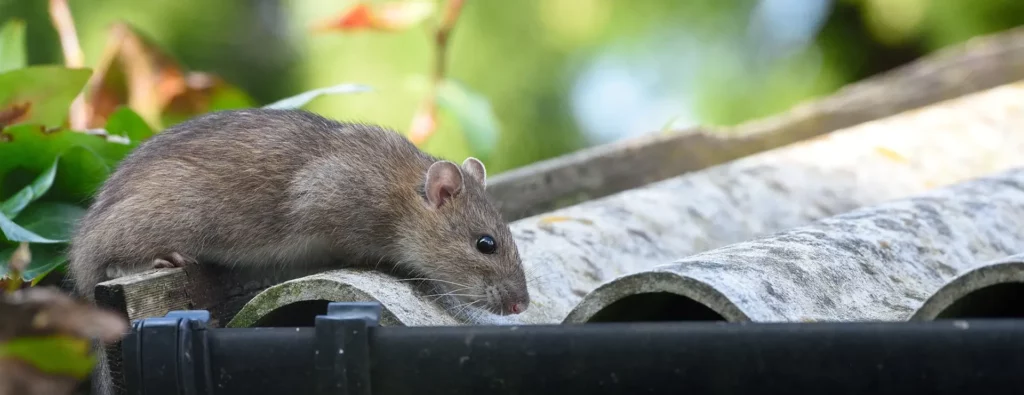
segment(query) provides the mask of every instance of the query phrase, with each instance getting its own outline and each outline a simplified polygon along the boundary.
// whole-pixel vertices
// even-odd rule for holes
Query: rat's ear
[[[486,170],[484,165],[481,161],[473,157],[469,157],[463,162],[462,166],[470,176],[477,180],[481,185],[486,186]]]
[[[427,169],[425,184],[425,192],[429,206],[437,209],[454,197],[461,191],[463,184],[463,178],[462,173],[458,166],[453,162],[441,160],[434,163]]]

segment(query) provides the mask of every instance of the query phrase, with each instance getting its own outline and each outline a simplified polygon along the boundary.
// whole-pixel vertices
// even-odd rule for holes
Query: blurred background
[[[707,1],[659,0],[526,0],[504,1],[467,0],[451,41],[448,74],[490,100],[500,131],[498,146],[487,161],[490,175],[585,147],[666,129],[702,124],[729,125],[780,112],[798,103],[833,92],[842,86],[905,63],[943,47],[986,34],[1024,24],[1024,0],[729,0]],[[431,23],[401,32],[313,32],[310,27],[343,13],[354,2],[339,0],[69,0],[88,66],[99,60],[111,23],[124,20],[152,39],[190,69],[213,72],[249,93],[260,105],[313,88],[348,82],[372,85],[373,93],[320,97],[306,108],[334,118],[375,122],[406,132],[428,86],[433,56]],[[11,18],[26,19],[30,64],[62,63],[60,43],[47,14],[46,0],[0,0],[0,24]],[[435,154],[460,160],[471,152],[463,137],[443,126],[424,148]]]

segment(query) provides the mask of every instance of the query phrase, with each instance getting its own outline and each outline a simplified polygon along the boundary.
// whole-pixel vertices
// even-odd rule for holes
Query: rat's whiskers
[[[467,297],[478,298],[482,295],[466,294],[444,293],[439,294],[427,295],[423,296],[435,300],[444,297]]]
[[[467,289],[472,287],[465,284],[444,280],[435,279],[429,278],[425,278],[419,277],[421,278],[416,278],[400,279],[397,281],[430,281],[448,284],[463,287],[462,289]]]
[[[465,312],[469,309],[473,307],[478,303],[483,300],[477,300],[470,302],[465,302],[455,306],[455,308],[457,311],[455,315],[458,316],[465,316]]]

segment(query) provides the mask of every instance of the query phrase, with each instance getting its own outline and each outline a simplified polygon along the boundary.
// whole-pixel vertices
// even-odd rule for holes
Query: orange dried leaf
[[[154,127],[158,127],[161,112],[170,100],[185,89],[184,74],[180,65],[124,23],[117,23],[111,29],[106,47],[87,88],[88,102],[91,106],[89,127],[101,127],[105,124],[107,117],[115,111],[118,106],[127,104]]]
[[[107,43],[107,47],[89,84],[87,93],[91,107],[89,126],[94,128],[103,127],[109,117],[119,106],[126,105],[137,113],[154,129],[161,129],[169,117],[180,120],[211,111],[220,94],[233,88],[219,77],[209,73],[190,71],[152,42],[126,24],[120,23],[113,26]],[[252,105],[247,95],[231,91],[232,96],[246,96],[241,98],[232,97],[236,103],[230,107],[243,107]]]
[[[225,81],[219,77],[210,73],[196,72],[192,72],[187,75],[184,82],[185,89],[173,97],[167,104],[166,112],[196,114],[204,112],[209,108],[212,92],[227,85]],[[169,91],[175,88],[171,86],[161,87]]]
[[[371,28],[373,25],[373,11],[368,4],[363,3],[359,3],[344,14],[337,21],[334,25],[334,28],[341,30],[354,30],[366,28]]]
[[[397,1],[374,6],[365,2],[360,2],[344,12],[341,16],[319,24],[314,27],[314,31],[354,31],[365,30],[394,31],[407,29],[424,21],[434,12],[435,4],[430,1]]]

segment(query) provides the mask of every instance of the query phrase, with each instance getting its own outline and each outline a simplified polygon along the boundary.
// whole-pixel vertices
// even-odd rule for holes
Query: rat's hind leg
[[[156,269],[174,268],[183,267],[190,264],[195,264],[199,263],[195,259],[187,257],[179,253],[174,252],[158,258],[157,258],[152,261],[151,268]]]

